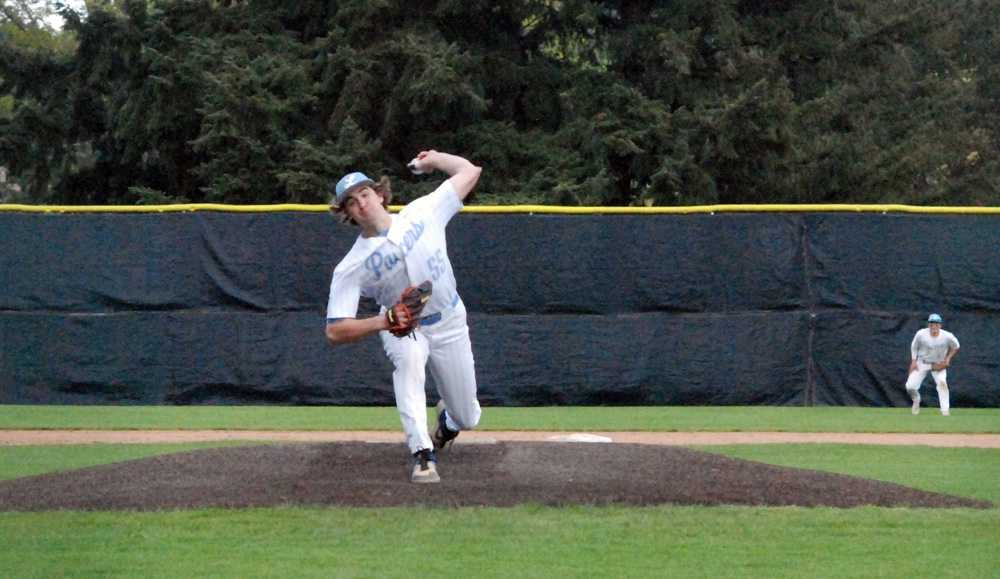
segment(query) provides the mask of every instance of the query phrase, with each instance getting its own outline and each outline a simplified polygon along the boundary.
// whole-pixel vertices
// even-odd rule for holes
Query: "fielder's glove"
[[[431,281],[426,281],[417,286],[410,286],[403,291],[399,301],[385,312],[389,326],[388,331],[398,338],[409,336],[419,324],[420,315],[426,303],[430,300],[432,293],[432,285]]]
[[[941,361],[943,362],[933,363],[932,366],[932,370],[937,371],[945,369],[949,367],[949,363]]]

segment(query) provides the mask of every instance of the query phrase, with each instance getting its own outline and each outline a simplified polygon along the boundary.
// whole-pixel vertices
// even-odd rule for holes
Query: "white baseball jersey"
[[[399,213],[392,216],[392,223],[384,235],[368,238],[359,235],[352,248],[336,267],[332,277],[327,312],[327,322],[356,317],[360,296],[372,298],[385,309],[395,304],[405,288],[430,279],[433,283],[432,298],[424,308],[423,317],[455,307],[459,300],[454,274],[447,252],[445,240],[445,227],[452,217],[461,210],[463,205],[450,181],[446,180],[435,191],[410,203]]]
[[[932,336],[929,328],[923,328],[917,332],[911,344],[911,355],[913,359],[929,364],[931,364],[943,361],[947,355],[949,348],[959,349],[960,345],[956,337],[951,333],[941,329],[937,337]]]

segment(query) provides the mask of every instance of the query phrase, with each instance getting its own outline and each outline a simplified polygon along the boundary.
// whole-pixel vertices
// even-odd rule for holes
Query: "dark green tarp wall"
[[[492,405],[608,404],[733,405],[907,405],[903,385],[911,340],[930,311],[941,313],[963,347],[949,374],[954,406],[1000,406],[1000,216],[833,212],[622,215],[492,214],[463,212],[449,224],[449,250],[468,310],[483,404]],[[333,349],[324,339],[325,306],[332,268],[353,242],[358,230],[313,212],[252,213],[199,211],[182,213],[0,213],[0,403],[65,404],[393,404],[389,366],[376,339]],[[937,404],[930,377],[922,390],[928,404]]]

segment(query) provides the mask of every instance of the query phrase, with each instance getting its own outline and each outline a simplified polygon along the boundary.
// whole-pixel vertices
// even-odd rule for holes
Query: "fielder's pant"
[[[929,363],[918,361],[916,370],[909,374],[906,384],[906,389],[910,395],[912,400],[919,402],[920,398],[919,390],[928,372],[930,372],[935,382],[937,391],[939,395],[940,405],[942,411],[949,411],[950,407],[950,401],[949,390],[947,384],[947,370],[945,369],[934,371]]]
[[[466,311],[463,302],[459,303],[434,324],[418,327],[412,337],[398,338],[386,331],[379,332],[384,349],[394,366],[393,381],[396,402],[410,453],[433,447],[428,431],[425,386],[425,369],[429,367],[436,383],[438,392],[447,407],[448,427],[454,430],[470,430],[479,424],[481,410],[477,397],[477,385]]]

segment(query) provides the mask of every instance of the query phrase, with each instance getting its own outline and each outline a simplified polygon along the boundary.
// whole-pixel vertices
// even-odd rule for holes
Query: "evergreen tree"
[[[7,199],[42,203],[281,202],[324,203],[335,178],[354,168],[395,178],[396,201],[405,202],[426,191],[430,181],[410,176],[404,166],[416,151],[430,147],[462,153],[487,167],[473,202],[590,205],[681,205],[706,203],[895,202],[926,204],[998,204],[1000,136],[998,11],[990,0],[759,1],[641,0],[631,2],[579,0],[441,0],[417,5],[399,0],[304,1],[124,0],[92,3],[86,16],[63,8],[64,31],[45,30],[23,14],[30,2],[0,2],[0,162],[21,189],[0,191]]]

